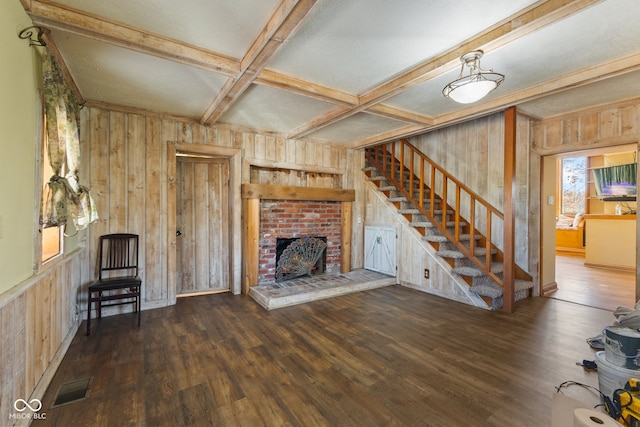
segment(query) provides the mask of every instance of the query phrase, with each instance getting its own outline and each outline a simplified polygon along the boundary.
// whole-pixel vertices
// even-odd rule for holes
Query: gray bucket
[[[604,329],[605,334],[605,357],[608,362],[614,365],[628,369],[636,370],[640,369],[640,332],[634,329],[618,326],[611,326]]]

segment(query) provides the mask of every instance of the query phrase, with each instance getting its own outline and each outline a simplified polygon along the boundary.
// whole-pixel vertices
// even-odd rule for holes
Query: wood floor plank
[[[32,425],[110,425],[323,426],[505,426],[537,427],[551,424],[551,397],[558,385],[568,379],[597,387],[597,374],[575,365],[579,361],[596,358],[585,340],[613,322],[612,312],[549,298],[533,298],[518,302],[514,314],[486,311],[399,286],[393,286],[266,312],[249,297],[218,294],[178,299],[177,305],[143,312],[141,328],[135,327],[135,315],[121,315],[97,320],[89,338],[79,330],[42,401],[47,420],[35,420]],[[90,376],[93,382],[86,399],[57,407],[51,407],[60,384]]]
[[[635,303],[636,272],[622,269],[597,267],[584,265],[584,255],[564,252],[556,253],[556,279],[558,290],[549,295],[549,297],[613,311],[619,306],[633,307]]]

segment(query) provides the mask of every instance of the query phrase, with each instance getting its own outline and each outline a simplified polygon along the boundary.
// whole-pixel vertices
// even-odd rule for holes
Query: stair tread
[[[422,237],[423,240],[431,242],[441,242],[439,243],[447,242],[449,241],[447,237],[443,235],[431,234],[433,235],[426,235]]]
[[[453,250],[444,250],[436,252],[436,254],[442,257],[449,258],[454,258],[459,259],[466,258],[466,257],[462,252]]]
[[[480,269],[475,267],[467,266],[460,267],[455,267],[452,271],[455,273],[466,276],[475,277],[480,277],[484,275],[484,272]],[[495,262],[491,264],[491,269],[494,274],[502,273],[504,269],[504,265],[501,263],[497,263]]]
[[[486,255],[487,249],[484,247],[476,247],[474,250],[475,255],[477,256]],[[495,248],[491,248],[491,254],[495,254],[498,252]]]
[[[432,228],[434,227],[433,223],[432,223],[428,221],[418,221],[414,222],[411,222],[410,225],[414,227],[419,227]]]

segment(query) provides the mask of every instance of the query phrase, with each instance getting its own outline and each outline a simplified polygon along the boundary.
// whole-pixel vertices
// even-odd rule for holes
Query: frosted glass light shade
[[[444,96],[460,103],[466,104],[475,102],[481,99],[501,84],[504,79],[504,75],[496,73],[491,70],[485,71],[480,68],[480,59],[483,55],[483,51],[473,51],[464,55],[460,58],[462,65],[458,78],[445,86],[442,92]],[[468,70],[468,74],[463,77],[465,66]]]
[[[444,96],[450,98],[456,102],[466,104],[476,102],[484,97],[498,86],[502,80],[485,78],[487,76],[468,76],[457,80],[447,85],[443,91]],[[502,76],[496,73],[488,73],[493,75]]]

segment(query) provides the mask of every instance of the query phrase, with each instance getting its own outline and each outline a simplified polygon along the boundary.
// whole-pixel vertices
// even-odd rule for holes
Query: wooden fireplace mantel
[[[260,200],[289,200],[322,201],[334,201],[341,202],[341,273],[351,271],[351,257],[352,203],[355,199],[355,190],[326,188],[287,186],[256,184],[242,184],[241,192],[243,201],[244,219],[244,244],[243,277],[242,292],[247,295],[251,287],[258,284],[260,228]]]
[[[291,200],[322,201],[330,201],[351,202],[355,200],[355,190],[327,188],[288,186],[257,184],[242,184],[242,199],[249,199]]]

